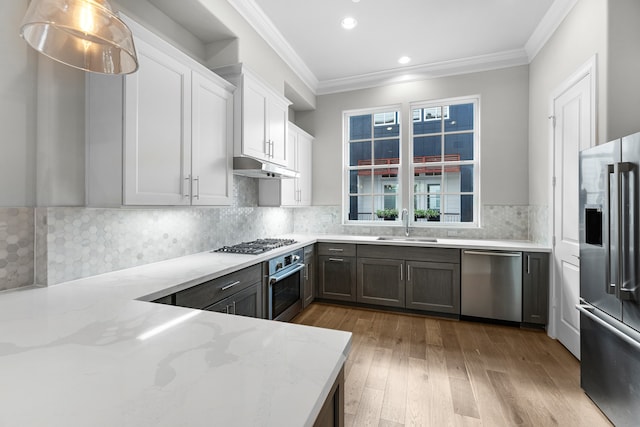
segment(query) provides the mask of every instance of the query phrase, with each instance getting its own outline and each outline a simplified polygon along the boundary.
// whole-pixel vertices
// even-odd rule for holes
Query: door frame
[[[556,146],[555,135],[555,100],[587,76],[591,78],[590,84],[591,98],[590,112],[591,120],[591,145],[597,145],[597,107],[598,103],[597,80],[597,54],[595,54],[551,92],[549,100],[548,132],[549,150],[549,162],[551,166],[548,177],[549,203],[548,228],[551,232],[551,255],[549,272],[551,285],[549,303],[549,320],[547,332],[551,338],[557,339],[558,305],[557,296],[558,292],[556,280],[555,245],[556,232],[555,217],[556,208],[555,203],[555,171],[556,165],[555,150]]]

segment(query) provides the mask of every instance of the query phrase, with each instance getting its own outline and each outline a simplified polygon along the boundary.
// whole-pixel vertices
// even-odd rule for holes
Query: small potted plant
[[[414,210],[414,220],[423,220],[427,218],[428,217],[427,212],[426,210],[425,210],[418,209]]]
[[[398,216],[398,210],[396,209],[384,209],[382,210],[376,210],[376,215],[378,218],[382,218],[383,220],[390,221],[395,220]]]
[[[440,221],[440,211],[435,209],[428,209],[426,210],[427,220],[430,221]]]

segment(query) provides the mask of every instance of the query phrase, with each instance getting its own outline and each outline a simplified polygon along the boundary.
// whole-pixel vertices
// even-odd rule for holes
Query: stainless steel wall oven
[[[267,297],[267,309],[268,319],[286,321],[290,320],[298,314],[302,309],[302,294],[301,292],[303,280],[302,270],[305,268],[304,259],[304,251],[303,248],[284,254],[270,260],[266,263],[267,279],[266,287]]]

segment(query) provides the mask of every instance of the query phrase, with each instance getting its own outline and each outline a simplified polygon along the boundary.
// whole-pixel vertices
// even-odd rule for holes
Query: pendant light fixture
[[[57,61],[82,70],[107,74],[126,74],[134,72],[139,68],[131,32],[124,22],[117,18],[107,0],[31,0],[21,26],[20,34],[28,44],[41,53]]]

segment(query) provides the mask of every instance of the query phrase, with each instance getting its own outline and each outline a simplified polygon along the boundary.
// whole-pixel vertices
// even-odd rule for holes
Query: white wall
[[[317,97],[317,110],[309,112],[297,112],[296,117],[299,125],[316,137],[313,146],[313,205],[340,205],[342,190],[342,112],[346,110],[402,104],[402,117],[409,117],[409,102],[463,96],[480,95],[481,139],[481,192],[482,204],[507,205],[528,205],[528,149],[527,145],[528,125],[528,65],[504,69],[421,81],[321,96]],[[409,138],[406,120],[402,130],[403,138]]]
[[[608,62],[607,47],[607,29],[608,1],[600,0],[579,0],[574,8],[554,34],[530,64],[529,103],[529,205],[548,206],[550,194],[549,179],[551,167],[550,163],[549,118],[550,97],[558,87],[592,57],[597,54],[597,135],[599,143],[607,140],[607,66]]]
[[[36,86],[37,54],[19,37],[19,26],[28,4],[28,0],[0,1],[0,55],[2,62],[0,69],[0,127],[2,134],[0,138],[0,206],[34,206],[36,198],[35,182],[36,108]]]

